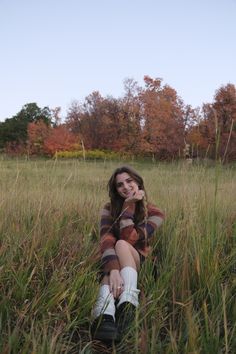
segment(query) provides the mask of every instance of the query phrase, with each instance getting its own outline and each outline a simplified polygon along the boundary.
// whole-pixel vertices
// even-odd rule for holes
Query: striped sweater
[[[111,207],[110,203],[105,204],[101,212],[100,233],[100,245],[102,265],[103,274],[108,274],[113,269],[120,269],[119,261],[115,251],[115,245],[118,239],[122,239],[127,241],[141,253],[145,258],[149,253],[151,249],[149,243],[150,239],[157,228],[162,224],[164,217],[163,211],[148,203],[147,210],[147,220],[137,224],[134,223],[135,203],[130,203],[128,204],[124,202],[121,214],[118,220],[114,220],[111,214]]]

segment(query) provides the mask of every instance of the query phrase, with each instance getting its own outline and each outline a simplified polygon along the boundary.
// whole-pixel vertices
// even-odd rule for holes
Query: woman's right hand
[[[109,283],[110,291],[113,294],[114,298],[118,298],[122,292],[123,290],[124,283],[122,278],[120,275],[120,271],[115,269],[110,271]]]
[[[134,202],[134,203],[143,199],[145,195],[145,192],[142,190],[138,190],[137,192],[133,194],[134,195],[125,199],[125,202],[130,203]]]

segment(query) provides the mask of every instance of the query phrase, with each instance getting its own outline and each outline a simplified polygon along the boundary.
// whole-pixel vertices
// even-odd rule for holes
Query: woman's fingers
[[[139,200],[143,199],[143,198],[145,194],[143,190],[139,190],[137,193],[137,197]]]
[[[117,285],[111,284],[110,286],[110,290],[115,298],[118,298],[123,291],[123,284],[119,284]]]
[[[145,192],[142,190],[138,190],[133,196],[129,197],[124,201],[129,202],[136,202],[143,199],[145,195]]]
[[[124,283],[122,277],[120,275],[119,271],[113,270],[115,271],[111,271],[110,278],[110,282],[109,287],[110,285],[110,291],[113,295],[117,299],[122,292],[123,290],[123,285]]]

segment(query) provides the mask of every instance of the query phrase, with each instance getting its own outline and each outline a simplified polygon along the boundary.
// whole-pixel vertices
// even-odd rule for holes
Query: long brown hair
[[[135,215],[134,216],[135,222],[141,222],[145,219],[146,213],[146,192],[144,187],[144,183],[143,179],[134,169],[127,165],[123,165],[125,166],[118,167],[113,173],[108,182],[107,186],[111,203],[111,215],[113,216],[114,220],[118,219],[121,213],[122,207],[124,202],[124,198],[120,196],[118,192],[117,193],[116,180],[116,176],[123,173],[127,173],[138,185],[139,189],[143,190],[145,193],[145,199],[143,199],[137,202],[136,203]]]

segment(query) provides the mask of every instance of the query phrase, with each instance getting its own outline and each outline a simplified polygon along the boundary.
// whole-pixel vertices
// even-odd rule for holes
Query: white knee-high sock
[[[124,282],[124,289],[119,298],[119,302],[117,306],[119,307],[123,302],[129,302],[133,304],[133,305],[137,307],[139,303],[138,298],[138,297],[140,290],[137,289],[137,271],[133,268],[128,266],[123,268],[122,268],[120,272],[122,278]]]
[[[101,314],[107,314],[113,316],[114,320],[115,318],[115,309],[114,298],[112,294],[110,292],[109,286],[105,284],[100,287],[97,300],[94,307],[92,311],[92,315],[95,319],[96,318]]]

